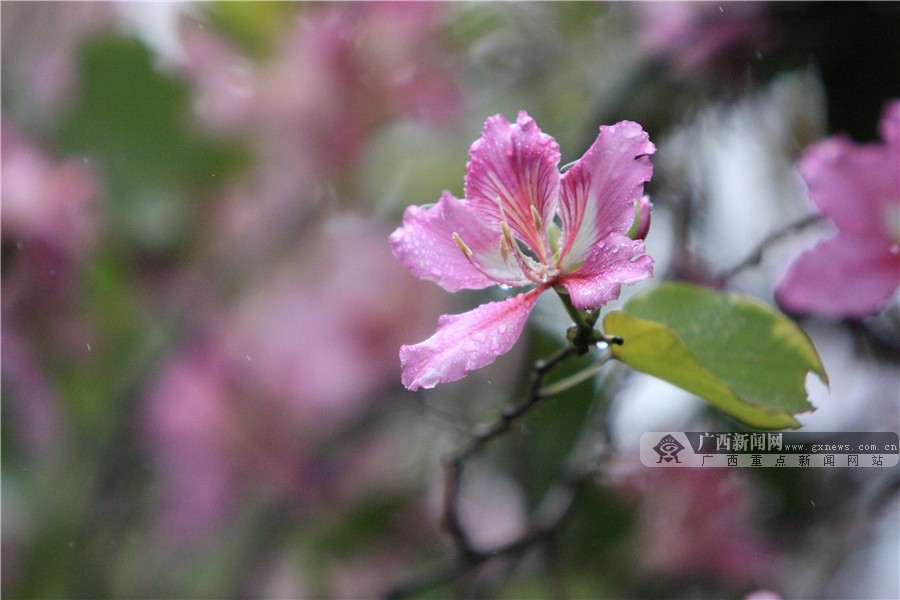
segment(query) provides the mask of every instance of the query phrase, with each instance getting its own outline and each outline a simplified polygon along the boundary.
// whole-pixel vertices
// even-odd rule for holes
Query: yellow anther
[[[503,236],[510,248],[511,249],[517,249],[518,247],[506,221],[504,220],[500,223]]]
[[[505,264],[508,264],[510,256],[510,249],[505,237],[501,236],[500,239],[499,245],[502,258]]]
[[[467,258],[472,258],[473,254],[472,250],[465,244],[457,232],[453,232],[452,236],[455,242],[458,247],[463,253]]]
[[[542,219],[536,207],[533,204],[530,206],[531,210],[531,214],[536,227],[538,231],[543,230],[543,224]]]

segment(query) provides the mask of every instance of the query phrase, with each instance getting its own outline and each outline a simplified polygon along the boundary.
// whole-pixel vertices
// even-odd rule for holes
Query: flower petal
[[[900,146],[900,99],[893,99],[887,103],[883,111],[882,117],[879,124],[879,129],[882,139],[890,146],[896,149]]]
[[[585,259],[592,247],[611,233],[626,234],[634,222],[635,204],[643,196],[643,184],[651,179],[652,167],[648,155],[655,153],[655,146],[649,140],[648,134],[636,123],[624,121],[612,126],[601,126],[599,134],[591,148],[562,177],[559,210],[564,240],[560,266],[564,272]]]
[[[900,284],[900,256],[894,254],[879,240],[840,234],[836,237],[822,242],[800,255],[789,269],[775,294],[779,304],[788,310],[799,313],[812,313],[828,317],[866,317],[879,312]]]
[[[492,363],[497,357],[509,351],[520,336],[527,318],[543,289],[537,288],[503,301],[484,304],[471,311],[455,315],[445,315],[440,318],[437,332],[425,341],[415,345],[401,347],[400,352],[403,385],[413,391],[420,388],[431,388],[440,383],[445,383],[461,379],[469,372]]]
[[[573,304],[578,310],[595,310],[610,301],[618,298],[622,284],[631,284],[652,277],[654,260],[649,256],[644,254],[645,246],[643,240],[632,240],[621,234],[610,234],[600,242],[594,245],[583,264],[571,273],[564,275],[559,282],[568,290]]]
[[[498,230],[502,217],[496,201],[499,197],[504,214],[513,233],[531,248],[543,262],[549,262],[543,227],[538,227],[532,213],[533,206],[545,224],[550,224],[557,208],[559,189],[558,163],[561,156],[556,141],[550,136],[542,133],[532,118],[522,110],[515,124],[510,124],[502,114],[486,119],[481,138],[472,144],[465,182],[465,196],[475,210],[481,214],[488,225]]]
[[[438,203],[426,209],[418,206],[408,206],[402,224],[389,238],[395,257],[418,278],[434,281],[452,293],[461,289],[479,289],[498,283],[510,285],[530,284],[514,261],[504,262],[499,246],[500,234],[484,225],[466,203],[455,198],[445,191]],[[454,232],[473,253],[473,258],[482,268],[475,267],[454,240]]]
[[[842,232],[863,236],[888,237],[890,231],[885,225],[885,208],[889,203],[896,205],[900,199],[898,192],[898,178],[900,171],[896,147],[885,144],[873,144],[857,145],[845,136],[834,136],[811,146],[805,151],[797,167],[808,187],[809,197],[824,215],[832,219]]]
[[[632,239],[644,240],[649,232],[651,222],[652,204],[648,196],[644,195],[636,205],[636,216],[635,221],[632,226],[627,235]]]

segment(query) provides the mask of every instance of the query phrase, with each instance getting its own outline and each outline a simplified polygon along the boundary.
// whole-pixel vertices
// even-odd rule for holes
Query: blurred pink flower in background
[[[397,381],[396,349],[405,337],[424,333],[439,309],[436,289],[410,278],[392,258],[386,242],[387,228],[375,220],[347,214],[329,218],[299,246],[298,252],[303,260],[294,261],[259,283],[238,303],[228,332],[224,334],[232,353],[242,359],[243,370],[251,374],[270,394],[284,402],[283,409],[295,419],[299,428],[313,434],[332,429],[357,413],[363,404],[372,400],[371,395]]]
[[[162,486],[159,508],[162,532],[169,538],[188,540],[204,533],[227,513],[235,500],[235,490],[241,458],[235,447],[240,439],[241,416],[236,411],[236,393],[229,378],[227,361],[212,347],[199,345],[171,357],[147,392],[144,411],[141,418]]]
[[[900,285],[900,101],[895,100],[886,107],[880,126],[882,143],[856,144],[845,136],[836,136],[812,145],[802,156],[798,168],[808,187],[809,197],[823,215],[832,221],[838,230],[835,236],[818,244],[798,257],[788,270],[777,290],[777,300],[787,310],[830,317],[862,317],[878,314]]]
[[[760,589],[752,592],[743,597],[743,600],[784,600],[783,596],[776,592],[770,590]]]
[[[760,530],[758,519],[760,508],[754,487],[747,481],[726,470],[689,468],[647,469],[638,469],[619,473],[617,486],[624,499],[635,503],[637,511],[637,529],[634,534],[635,554],[644,570],[676,577],[715,576],[736,584],[752,583],[771,574],[778,555]]]
[[[643,196],[643,184],[651,178],[652,166],[648,157],[656,149],[639,125],[630,121],[603,127],[591,148],[562,176],[557,168],[561,156],[555,139],[542,133],[532,118],[522,111],[513,125],[500,114],[486,120],[481,138],[470,146],[464,201],[445,191],[437,204],[428,208],[410,206],[405,213],[402,226],[390,236],[395,257],[419,278],[432,280],[449,291],[480,289],[497,284],[504,286],[535,286],[532,290],[501,302],[487,303],[465,314],[441,316],[436,334],[418,345],[401,347],[402,383],[410,390],[458,380],[472,370],[483,367],[512,348],[540,294],[552,287],[563,286],[577,310],[593,310],[618,297],[621,286],[652,277],[653,258],[644,255],[644,242],[626,237],[635,220],[635,206]]]
[[[371,484],[372,463],[366,456],[391,454],[396,450],[371,442],[344,444],[334,463],[314,462],[315,448],[354,420],[365,416],[367,407],[381,401],[377,394],[391,387],[397,378],[396,349],[405,336],[421,334],[439,311],[435,289],[411,279],[391,257],[386,243],[387,229],[374,220],[352,215],[332,216],[302,241],[297,251],[302,260],[291,260],[249,287],[230,312],[215,319],[202,340],[172,358],[161,371],[146,400],[147,446],[160,470],[164,493],[164,530],[195,538],[227,518],[236,499],[261,486],[302,509],[329,489],[348,500]]]
[[[273,55],[253,63],[232,44],[190,21],[180,28],[185,50],[183,73],[195,84],[195,113],[211,130],[248,137],[252,148],[252,172],[227,184],[221,208],[215,217],[225,238],[244,238],[250,264],[283,250],[310,215],[340,195],[343,203],[373,200],[353,190],[350,177],[368,143],[379,128],[399,118],[423,119],[446,127],[457,122],[462,112],[462,96],[446,52],[441,49],[440,18],[445,8],[438,3],[380,3],[303,5],[295,19],[278,35]]]
[[[257,81],[253,63],[241,53],[234,43],[196,21],[182,19],[178,26],[178,38],[181,43],[181,73],[193,84],[191,89],[194,95],[193,111],[201,120],[201,124],[216,132],[233,132],[254,120]]]
[[[98,185],[92,167],[83,160],[72,159],[57,161],[24,134],[15,124],[4,118],[2,122],[2,222],[3,238],[18,245],[37,243],[47,245],[70,255],[81,255],[96,237],[99,224]]]
[[[254,64],[229,42],[196,22],[184,22],[180,32],[184,48],[182,71],[197,87],[195,109],[198,116],[214,129],[265,136],[266,143],[279,139],[289,158],[301,156],[314,168],[338,172],[354,164],[371,131],[397,117],[408,116],[448,125],[461,117],[462,99],[451,65],[441,46],[440,18],[444,9],[438,4],[417,2],[403,3],[380,2],[355,5],[310,5],[302,8],[295,19],[280,33],[273,55]]]
[[[71,99],[77,86],[77,48],[85,39],[109,27],[113,20],[113,4],[106,2],[22,2],[4,4],[2,26],[2,63],[5,94],[11,90],[10,100],[20,112],[34,118],[38,122],[57,115],[65,103]]]
[[[5,395],[4,403],[12,424],[10,428],[15,444],[23,449],[32,456],[43,457],[51,456],[59,449],[62,436],[66,428],[58,397],[53,389],[52,382],[45,373],[25,340],[6,319],[5,314],[2,329],[2,348],[3,352],[2,373]]]
[[[385,3],[316,6],[304,13],[286,33],[274,59],[260,74],[260,115],[285,128],[315,154],[311,156],[320,168],[343,168],[353,163],[371,131],[391,119],[406,115],[448,124],[460,116],[461,98],[449,63],[440,46],[439,17],[444,9],[439,3]]]
[[[636,43],[648,55],[664,62],[678,74],[685,75],[693,72],[711,70],[721,76],[728,66],[734,69],[734,59],[739,56],[745,59],[756,58],[760,52],[767,50],[778,40],[768,13],[769,9],[762,3],[732,2],[694,2],[672,1],[668,2],[638,2],[630,6],[636,17],[638,31]]]
[[[11,344],[12,355],[20,356],[20,368],[33,359],[35,370],[39,363],[50,363],[57,351],[66,363],[83,361],[85,344],[96,337],[78,313],[76,292],[80,277],[90,257],[101,228],[103,204],[100,200],[101,185],[87,158],[57,160],[50,149],[43,148],[4,116],[0,138],[0,167],[2,175],[2,238],[5,246],[2,306],[4,331],[8,326],[16,331]],[[23,349],[33,343],[44,351],[26,360],[30,353]],[[28,368],[21,373],[38,371]]]

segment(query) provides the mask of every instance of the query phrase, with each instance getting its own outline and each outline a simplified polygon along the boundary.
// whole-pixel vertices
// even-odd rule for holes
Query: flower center
[[[505,218],[501,223],[500,251],[505,264],[513,271],[510,257],[514,258],[525,277],[537,284],[549,284],[560,272],[554,264],[548,264],[527,252],[513,235]],[[536,225],[540,224],[540,218],[533,209]],[[539,230],[543,231],[542,223]]]

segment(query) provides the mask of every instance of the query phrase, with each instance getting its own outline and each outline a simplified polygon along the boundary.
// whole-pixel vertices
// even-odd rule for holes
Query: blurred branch
[[[541,393],[543,381],[548,372],[576,352],[575,346],[570,344],[546,359],[538,361],[533,368],[529,395],[526,401],[517,407],[513,407],[503,411],[498,419],[484,431],[473,435],[467,444],[445,459],[444,465],[445,475],[443,526],[452,538],[460,555],[466,560],[476,559],[480,553],[474,549],[460,521],[458,503],[461,477],[464,463],[490,441],[508,432],[513,424],[525,415],[542,400],[549,397]]]
[[[461,553],[456,561],[423,576],[396,587],[385,594],[384,598],[393,600],[410,597],[454,581],[489,561],[501,558],[519,559],[532,548],[539,546],[547,548],[548,552],[553,552],[556,534],[563,520],[568,513],[576,494],[577,488],[590,474],[586,474],[579,476],[567,476],[548,490],[539,510],[525,533],[517,539],[507,544],[485,551],[479,551],[468,545],[466,553]],[[556,588],[561,594],[562,588]],[[458,479],[456,485],[458,490]]]
[[[764,238],[747,257],[742,260],[735,265],[719,274],[716,279],[721,283],[725,283],[743,271],[751,267],[756,266],[761,262],[764,254],[768,249],[770,245],[789,235],[793,234],[822,221],[822,216],[818,213],[808,215],[782,228],[771,233]]]
[[[610,359],[610,355],[600,358],[597,363],[560,381],[545,386],[544,381],[547,374],[570,356],[586,353],[589,339],[592,345],[602,342],[610,344],[622,343],[621,339],[604,336],[592,328],[597,316],[591,315],[572,328],[569,334],[569,344],[549,357],[534,363],[527,399],[521,404],[503,411],[497,420],[481,432],[473,434],[468,442],[444,460],[444,492],[442,524],[456,547],[457,557],[454,562],[424,576],[393,588],[384,597],[394,599],[408,597],[454,581],[487,562],[499,558],[517,559],[536,546],[546,547],[550,561],[554,559],[553,542],[560,524],[568,513],[579,486],[591,473],[569,473],[548,489],[523,535],[510,543],[488,550],[480,550],[474,547],[460,517],[460,496],[462,473],[466,461],[493,440],[503,435],[538,404],[588,378]]]

